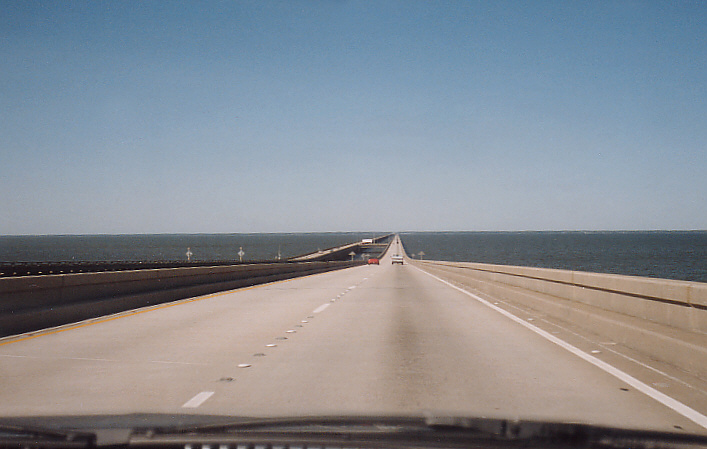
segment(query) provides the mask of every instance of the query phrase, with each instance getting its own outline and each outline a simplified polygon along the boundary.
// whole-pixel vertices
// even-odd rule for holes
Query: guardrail
[[[169,268],[123,271],[0,278],[0,336],[12,335],[60,325],[140,307],[201,295],[279,280],[350,267],[363,262],[337,262],[268,263],[221,266]]]
[[[419,267],[470,288],[482,295],[518,303],[602,335],[653,357],[707,379],[707,283],[694,282],[539,268],[487,264],[434,261],[414,261]]]

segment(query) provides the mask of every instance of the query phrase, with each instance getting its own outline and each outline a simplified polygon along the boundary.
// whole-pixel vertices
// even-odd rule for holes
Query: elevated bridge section
[[[422,416],[423,410],[441,411],[440,424],[467,425],[475,435],[476,417],[498,417],[515,429],[518,422],[581,423],[613,428],[707,435],[707,382],[702,375],[705,364],[705,290],[699,284],[517,267],[406,260],[392,265],[391,256],[403,254],[402,242],[395,236],[379,266],[360,261],[283,263],[276,266],[251,266],[249,275],[272,281],[258,286],[205,295],[194,288],[184,300],[129,311],[23,335],[0,338],[0,372],[4,373],[0,396],[0,417],[100,416],[125,416],[146,416],[145,412],[171,416],[331,416]],[[127,289],[155,282],[174,286],[191,277],[193,282],[227,280],[246,266],[172,269],[10,278],[20,285],[36,290],[44,282],[63,280],[66,292]],[[300,267],[303,273],[337,265],[353,267],[273,282],[280,269]],[[611,447],[684,447],[672,445],[607,439]],[[326,254],[339,253],[345,258],[355,247],[347,245]],[[26,299],[45,299],[53,286],[46,284],[44,293]],[[379,249],[383,241],[366,242],[359,246]],[[70,284],[91,279],[97,284],[80,287]],[[514,440],[520,445],[532,445],[532,440]]]
[[[395,234],[389,234],[368,239],[362,239],[361,241],[317,251],[287,259],[292,262],[331,261],[358,260],[366,260],[370,258],[378,258],[383,255],[393,240]]]

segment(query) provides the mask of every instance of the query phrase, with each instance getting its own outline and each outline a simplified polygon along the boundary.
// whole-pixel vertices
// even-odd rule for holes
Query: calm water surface
[[[401,233],[406,252],[418,258],[421,251],[426,259],[473,262],[528,266],[631,275],[707,282],[707,231],[637,231],[633,232],[461,232],[439,233]]]
[[[654,277],[707,282],[707,231],[638,231],[634,232],[424,232],[400,233],[408,254],[429,259],[530,266]],[[240,248],[245,252],[244,260],[272,260],[277,258],[278,252],[285,258],[385,234],[387,232],[343,232],[336,233],[256,234],[195,234],[147,235],[32,236],[0,236],[0,262],[119,261],[163,261],[186,260],[187,247],[192,251],[192,260],[237,260]]]
[[[275,260],[280,253],[282,259],[384,234],[382,233],[345,233],[260,234],[192,234],[126,235],[0,236],[0,262],[51,262],[74,261],[171,261],[186,260],[187,248],[192,252],[192,261],[238,260],[241,247],[244,253],[243,260]]]

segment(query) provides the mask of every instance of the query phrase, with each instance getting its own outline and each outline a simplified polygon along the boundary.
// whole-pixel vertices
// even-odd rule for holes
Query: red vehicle
[[[379,265],[380,263],[379,259],[377,258],[372,258],[368,259],[368,264],[375,264]]]

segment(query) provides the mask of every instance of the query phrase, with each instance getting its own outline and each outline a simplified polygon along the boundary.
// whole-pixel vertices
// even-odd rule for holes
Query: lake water
[[[707,282],[707,231],[637,231],[633,232],[461,232],[439,233],[401,233],[406,252],[418,258],[421,251],[426,259],[528,266],[631,275]]]
[[[424,232],[400,233],[408,254],[418,257],[421,251],[426,259],[532,266],[707,282],[707,231],[638,231],[634,232]],[[193,253],[192,260],[237,260],[239,250],[243,248],[244,260],[272,260],[277,258],[278,252],[285,258],[385,234],[385,232],[344,232],[338,233],[252,234],[104,235],[72,236],[0,236],[0,262],[121,261],[165,261],[186,260],[187,247]]]
[[[383,233],[369,233],[344,232],[340,233],[290,233],[220,234],[98,235],[28,236],[0,236],[0,262],[51,262],[74,261],[173,261],[186,260],[187,248],[192,254],[192,261],[211,261],[238,260],[241,247],[244,254],[243,261],[274,260],[280,254],[282,259],[336,246],[366,238],[374,237]]]

